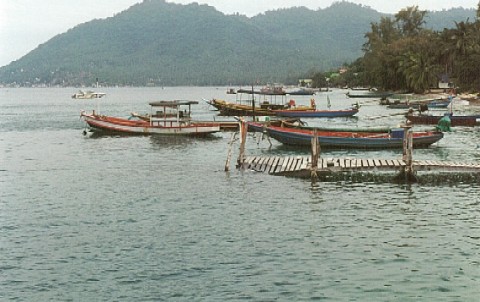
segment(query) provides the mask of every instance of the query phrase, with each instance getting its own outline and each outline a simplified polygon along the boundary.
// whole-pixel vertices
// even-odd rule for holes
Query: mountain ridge
[[[364,42],[364,34],[370,30],[370,23],[389,15],[380,13],[368,7],[343,1],[334,3],[330,7],[314,11],[303,7],[274,10],[250,18],[242,15],[225,15],[211,6],[194,3],[186,5],[169,3],[163,0],[147,0],[111,17],[82,23],[42,44],[20,59],[0,68],[0,82],[4,85],[49,85],[74,86],[91,85],[97,78],[105,85],[159,85],[164,86],[187,85],[247,84],[255,82],[292,82],[313,72],[338,67],[357,58],[362,55],[361,49]],[[460,21],[463,12],[465,19],[476,14],[473,10],[456,10],[455,21],[444,16],[450,11],[429,13],[426,25],[438,29],[449,26],[447,22]]]

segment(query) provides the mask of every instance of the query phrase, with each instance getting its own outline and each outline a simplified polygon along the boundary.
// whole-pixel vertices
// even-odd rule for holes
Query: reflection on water
[[[10,89],[7,97],[0,96],[0,164],[0,248],[1,258],[0,299],[8,301],[178,301],[239,301],[308,301],[322,299],[334,301],[371,301],[386,300],[411,301],[477,301],[479,295],[478,228],[479,182],[466,178],[442,179],[442,174],[421,176],[417,184],[396,184],[381,174],[348,175],[316,181],[272,176],[247,170],[224,170],[231,133],[217,133],[207,138],[81,134],[85,126],[79,119],[79,112],[91,103],[71,101],[72,89]],[[159,89],[106,89],[107,97],[101,104],[103,114],[119,115],[144,108],[147,100],[180,98],[191,99],[214,96],[226,89],[188,87]],[[414,159],[478,161],[479,131],[454,131],[433,148],[414,150]],[[310,151],[289,149],[272,140],[272,150],[264,140],[258,145],[250,136],[246,148],[247,155],[308,155]],[[364,157],[397,158],[402,154],[394,150],[322,150],[321,157]],[[368,124],[363,117],[380,114],[380,106],[362,106],[357,124]],[[330,96],[339,108],[351,102],[342,99]],[[213,114],[206,106],[197,113],[207,119]],[[393,120],[374,120],[375,126],[398,122]],[[232,167],[239,149],[236,141],[232,163]],[[339,121],[329,120],[321,123],[340,125]]]
[[[153,144],[158,144],[162,145],[167,144],[194,144],[198,142],[206,143],[216,141],[222,140],[223,138],[214,134],[199,137],[191,136],[179,136],[171,135],[173,136],[153,135],[149,136],[152,143]]]

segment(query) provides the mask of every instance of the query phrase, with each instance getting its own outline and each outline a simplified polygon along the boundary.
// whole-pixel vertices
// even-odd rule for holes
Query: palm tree
[[[461,55],[465,55],[467,50],[468,36],[469,29],[468,25],[468,21],[467,19],[467,23],[463,22],[455,22],[456,27],[457,28],[453,30],[451,39],[455,44],[455,53]]]
[[[399,71],[402,72],[405,77],[406,82],[409,88],[415,92],[422,93],[427,90],[436,85],[437,79],[437,75],[441,67],[435,63],[435,58],[427,53],[419,53],[409,52],[403,56],[403,60],[399,62]]]
[[[420,11],[417,6],[411,6],[398,12],[395,16],[396,22],[401,30],[403,35],[408,36],[414,36],[418,34],[421,30],[424,23],[425,23],[424,18],[427,12],[425,11]]]

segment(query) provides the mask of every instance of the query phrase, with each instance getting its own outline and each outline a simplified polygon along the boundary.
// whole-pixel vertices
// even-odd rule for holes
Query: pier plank
[[[277,163],[277,165],[274,171],[274,173],[279,173],[282,168],[283,164],[285,159],[282,157],[280,157]]]
[[[261,171],[261,168],[263,161],[264,163],[265,157],[259,157],[255,164],[254,169],[257,171]]]
[[[282,175],[307,170],[311,165],[311,156],[278,156],[249,156],[245,157],[244,167],[260,172],[266,172],[270,174],[282,173]],[[352,158],[318,158],[318,170],[345,171],[355,171],[362,170],[366,171],[371,170],[376,167],[384,170],[389,170],[395,173],[400,168],[406,165],[405,161],[401,159],[382,159],[372,158],[368,159]],[[414,160],[413,165],[418,171],[443,172],[460,172],[476,173],[480,174],[480,163],[469,163],[457,161],[451,161],[445,162],[433,160]]]
[[[351,168],[352,160],[350,159],[346,159],[345,162],[345,167],[346,169],[350,169]]]
[[[287,169],[287,171],[292,172],[294,169],[297,159],[296,157],[293,157]]]
[[[270,170],[274,157],[271,156],[267,158],[267,159],[262,166],[262,169],[267,172]]]
[[[284,160],[283,165],[282,163],[282,167],[280,171],[281,172],[285,172],[286,168],[287,170],[287,165],[288,167],[290,160],[291,162],[291,157],[286,157]]]
[[[309,163],[309,158],[307,157],[303,157],[302,159],[302,163],[300,167],[300,170],[305,170],[307,167]]]
[[[327,167],[327,160],[323,158],[324,159],[319,159],[319,161],[318,166],[322,169],[326,169]]]
[[[301,166],[303,161],[303,157],[298,157],[297,160],[297,162],[294,170],[297,171],[301,170],[300,169],[300,165]]]
[[[270,174],[274,172],[278,163],[278,162],[280,158],[278,156],[274,156],[272,160],[272,162],[269,170],[268,173],[270,173]]]

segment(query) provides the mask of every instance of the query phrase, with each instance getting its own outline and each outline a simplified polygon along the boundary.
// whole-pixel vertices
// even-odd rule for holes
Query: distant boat
[[[223,100],[213,99],[206,102],[216,108],[220,113],[220,115],[229,116],[273,116],[293,118],[323,118],[346,117],[350,117],[358,113],[359,109],[356,107],[340,110],[316,110],[315,108],[314,101],[311,101],[312,106],[296,106],[294,101],[292,100],[287,104],[282,104],[262,103],[259,107],[248,104],[242,104],[227,102]]]
[[[238,88],[237,93],[242,94],[247,94],[268,95],[280,95],[282,96],[287,94],[283,87],[283,86],[276,84],[267,84],[267,85],[258,90],[250,89],[251,88],[245,89],[239,89]]]
[[[402,109],[417,108],[424,109],[421,111],[425,111],[425,109],[437,109],[446,108],[450,105],[452,100],[450,99],[432,99],[430,100],[415,101],[395,102],[387,105],[387,108],[392,109]]]
[[[265,95],[285,95],[286,93],[282,85],[276,84],[267,84],[267,85],[261,88],[260,90],[260,94]]]
[[[107,94],[105,93],[90,91],[86,91],[78,90],[80,91],[72,95],[72,98],[75,99],[88,99],[101,98]]]
[[[216,99],[208,100],[206,102],[218,110],[220,115],[227,116],[274,116],[276,115],[270,108],[284,108],[284,105],[278,105],[270,104],[270,107],[266,105],[260,107],[248,104],[243,103],[236,103],[228,102],[224,100]],[[251,99],[249,102],[252,103]]]
[[[403,138],[404,130],[400,128],[384,133],[379,133],[352,131],[317,131],[318,142],[322,148],[346,148],[369,149],[403,148]],[[314,130],[308,129],[289,128],[270,126],[264,128],[267,134],[271,137],[284,144],[294,146],[311,146],[311,141],[314,136]],[[426,147],[437,142],[443,138],[443,133],[435,131],[424,131],[420,132],[413,132],[413,147]]]
[[[179,135],[202,136],[220,131],[220,127],[218,123],[206,122],[197,122],[193,123],[191,120],[191,105],[199,103],[196,101],[173,100],[175,101],[159,101],[149,103],[152,109],[152,114],[149,115],[148,120],[141,119],[137,120],[101,115],[95,113],[89,114],[82,112],[81,115],[92,131],[103,132],[110,132],[134,134],[150,134],[173,135]],[[179,110],[184,106],[188,107],[188,110]]]
[[[346,95],[351,98],[382,98],[380,99],[386,98],[394,94],[395,93],[389,92],[373,92],[361,93],[357,93],[347,92]]]
[[[367,87],[352,87],[349,89],[353,90],[362,91],[370,91],[371,88]]]
[[[446,108],[451,104],[452,100],[451,98],[447,99],[435,99],[426,104],[429,109],[440,108]]]
[[[457,126],[467,126],[471,127],[475,126],[480,125],[480,115],[453,115],[448,116],[450,117],[451,125],[452,127]],[[416,124],[437,125],[440,120],[444,115],[432,115],[420,114],[416,115],[412,114],[407,114],[406,117],[411,123]]]
[[[312,88],[299,87],[299,88],[288,89],[284,92],[289,95],[313,95],[315,94],[315,90]]]
[[[358,106],[346,109],[338,110],[318,110],[314,109],[308,110],[297,110],[293,109],[277,110],[273,110],[277,116],[284,117],[310,118],[326,118],[345,117],[349,117],[353,116],[359,112]]]

